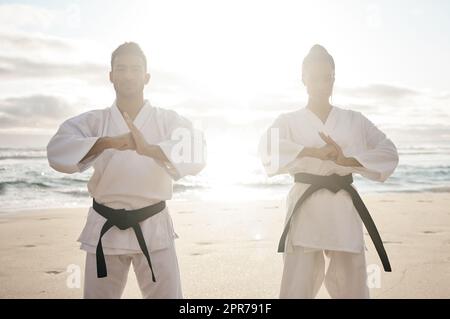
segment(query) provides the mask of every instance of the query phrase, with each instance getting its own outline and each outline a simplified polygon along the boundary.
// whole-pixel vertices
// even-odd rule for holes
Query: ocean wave
[[[174,184],[173,187],[174,192],[181,192],[189,190],[194,190],[203,189],[207,188],[207,187],[199,185],[194,185],[178,184]]]
[[[28,160],[43,159],[47,159],[47,157],[46,156],[36,155],[4,155],[6,156],[0,155],[0,160],[7,160],[11,159],[22,160]]]
[[[450,148],[449,150],[445,150],[445,152],[441,150],[427,150],[419,151],[415,150],[405,151],[398,151],[399,156],[405,156],[424,155],[449,155],[450,153]]]
[[[0,182],[0,189],[4,188],[8,186],[17,186],[26,188],[30,187],[34,187],[36,186],[42,188],[51,188],[52,186],[42,182],[31,182],[20,180],[16,180],[14,181]]]
[[[57,190],[59,191],[55,191],[58,193],[75,197],[89,197],[90,195],[88,191],[86,190]]]
[[[26,148],[22,147],[22,148],[0,147],[0,151],[13,151],[17,152],[18,151],[40,151],[45,152],[46,150],[46,148],[38,147],[30,147]]]
[[[89,178],[84,179],[80,178],[72,177],[64,177],[60,178],[56,181],[61,181],[73,183],[80,183],[87,184],[89,182]]]
[[[435,193],[446,193],[450,192],[450,186],[439,186],[437,187],[425,188],[422,190]]]

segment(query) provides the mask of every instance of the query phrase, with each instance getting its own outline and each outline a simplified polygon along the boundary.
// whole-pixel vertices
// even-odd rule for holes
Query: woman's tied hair
[[[314,64],[321,63],[326,63],[330,64],[332,68],[334,74],[335,66],[334,60],[333,58],[324,47],[318,44],[315,44],[310,50],[306,57],[304,59],[302,65],[302,73],[303,75],[307,74],[311,71]]]

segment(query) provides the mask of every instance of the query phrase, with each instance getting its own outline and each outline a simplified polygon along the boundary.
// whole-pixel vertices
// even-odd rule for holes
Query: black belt
[[[101,231],[96,251],[97,269],[97,277],[102,278],[107,276],[107,269],[101,241],[102,237],[108,230],[114,226],[118,227],[121,230],[125,230],[132,227],[134,231],[140,247],[148,262],[152,275],[153,282],[156,282],[149,254],[143,234],[141,229],[139,223],[155,215],[163,210],[166,206],[165,200],[152,205],[136,210],[114,209],[111,208],[98,203],[93,198],[93,209],[102,216],[107,219],[101,230]]]
[[[311,184],[298,200],[295,205],[291,215],[286,224],[279,243],[278,252],[284,252],[286,238],[289,231],[291,221],[295,213],[307,198],[317,191],[324,188],[336,193],[340,190],[345,190],[350,194],[352,201],[372,240],[386,272],[391,272],[391,268],[387,254],[385,250],[380,236],[374,222],[361,198],[356,190],[351,185],[353,181],[352,174],[342,176],[335,174],[324,176],[305,173],[299,173],[295,175],[295,182],[300,183]]]

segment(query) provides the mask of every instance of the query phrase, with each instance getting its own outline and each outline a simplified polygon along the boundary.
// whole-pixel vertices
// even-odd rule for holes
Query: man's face
[[[303,83],[305,84],[309,96],[315,98],[329,98],[332,94],[334,82],[334,70],[330,64],[326,63],[314,63],[310,68],[308,73],[304,75],[303,79]]]
[[[143,59],[137,55],[127,54],[115,56],[113,62],[112,69],[110,73],[110,81],[113,83],[116,93],[123,96],[133,96],[139,94],[143,91],[145,85],[149,82],[150,76],[146,71]]]

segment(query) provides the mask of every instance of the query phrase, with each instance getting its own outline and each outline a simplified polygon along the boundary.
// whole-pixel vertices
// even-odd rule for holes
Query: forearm
[[[363,166],[359,161],[352,157],[339,157],[341,158],[333,159],[338,165],[350,167],[363,167]],[[302,151],[299,153],[298,158],[307,157],[311,157],[321,159],[323,159],[321,155],[320,154],[320,150],[319,148],[309,147],[304,147]]]
[[[363,166],[359,161],[352,157],[346,157],[342,166],[355,167],[363,167]]]
[[[302,151],[299,153],[297,157],[299,158],[306,157],[313,157],[318,158],[318,149],[313,147],[304,147]]]
[[[111,146],[111,141],[110,137],[100,137],[92,147],[89,151],[83,158],[80,162],[82,162],[86,159],[101,153],[102,152],[106,149],[110,148]]]
[[[144,155],[152,158],[158,160],[165,162],[170,162],[166,155],[164,153],[158,145],[152,145],[150,144],[146,146],[145,150]]]

